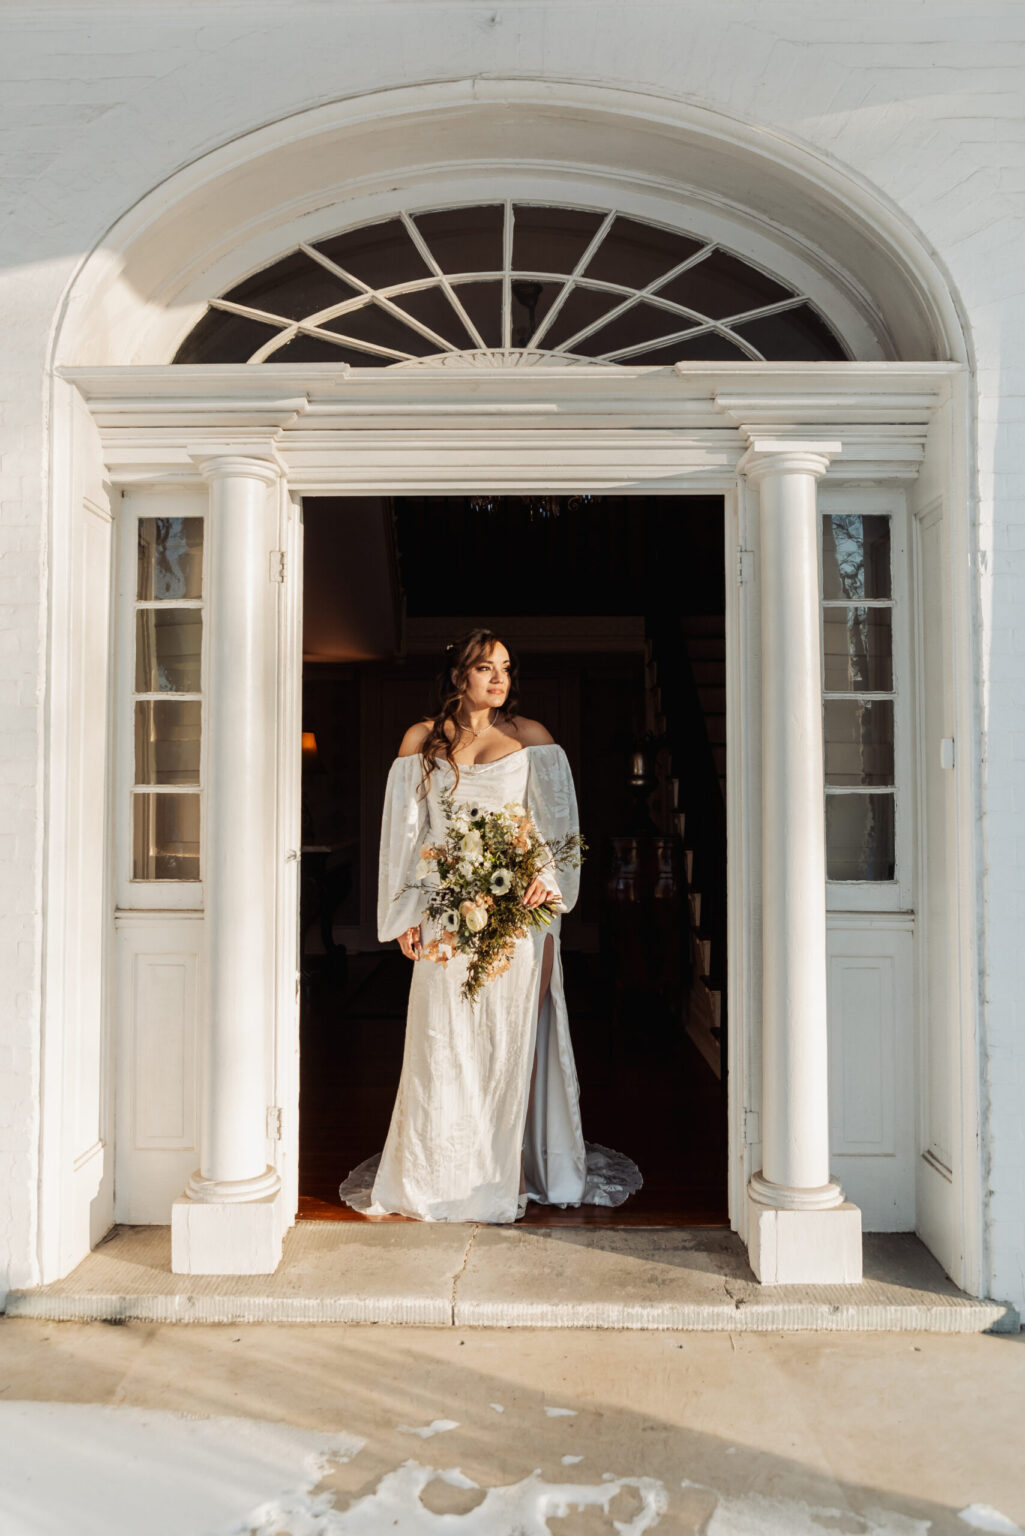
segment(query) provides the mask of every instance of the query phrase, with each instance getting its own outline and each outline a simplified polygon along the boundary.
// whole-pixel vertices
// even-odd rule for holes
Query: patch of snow
[[[489,1406],[497,1413],[502,1413],[505,1411],[503,1405],[496,1403],[491,1403]]]
[[[568,1454],[562,1456],[561,1460],[563,1465],[574,1465],[579,1463],[583,1460],[583,1456],[579,1455],[572,1455]]]
[[[416,1435],[425,1439],[451,1430],[460,1426],[458,1422],[445,1419],[437,1419],[427,1426],[417,1427],[403,1424],[396,1427],[401,1432]]]
[[[975,1503],[959,1512],[959,1518],[968,1525],[975,1529],[1003,1536],[1025,1536],[1021,1527],[991,1506]]]
[[[286,1500],[315,1510],[310,1492],[335,1463],[350,1460],[367,1442],[347,1433],[324,1433],[261,1420],[228,1417],[202,1418],[167,1411],[91,1404],[13,1401],[0,1403],[0,1530],[7,1536],[134,1536],[229,1536],[259,1525],[262,1510]],[[306,1536],[299,1527],[290,1536]]]
[[[550,1417],[571,1416],[577,1416],[577,1410],[574,1410],[562,1407],[545,1406],[544,1411],[546,1415]]]
[[[669,1503],[662,1482],[649,1477],[614,1477],[597,1485],[555,1484],[547,1482],[536,1471],[516,1484],[488,1488],[483,1501],[468,1513],[458,1516],[458,1536],[553,1536],[547,1520],[590,1508],[598,1508],[607,1514],[614,1498],[624,1487],[636,1488],[641,1500],[641,1508],[632,1520],[613,1522],[618,1536],[643,1536],[658,1524]],[[439,1536],[454,1529],[454,1516],[431,1514],[420,1500],[420,1492],[440,1473],[412,1461],[384,1475],[375,1490],[326,1522],[306,1528],[283,1525],[292,1536],[378,1536],[385,1530],[392,1536]],[[252,1536],[277,1536],[272,1525],[255,1532]]]

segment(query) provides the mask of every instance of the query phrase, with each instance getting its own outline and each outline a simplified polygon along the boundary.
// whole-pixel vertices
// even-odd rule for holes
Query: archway
[[[786,471],[894,494],[917,475],[935,413],[947,412],[940,431],[963,446],[959,398],[949,381],[964,353],[953,300],[921,245],[870,189],[758,131],[674,104],[613,92],[515,82],[432,86],[324,108],[262,130],[186,169],[122,220],[76,278],[55,337],[57,415],[78,422],[68,467],[74,495],[55,504],[55,517],[74,519],[93,451],[116,485],[165,487],[203,497],[202,474],[212,475],[227,506],[226,473],[277,486],[272,543],[287,547],[290,512],[279,481],[283,466],[293,492],[343,493],[408,486],[411,474],[438,491],[470,486],[496,492],[530,482],[550,491],[590,486],[713,489],[730,497],[731,560],[742,586],[729,600],[737,676],[758,656],[754,632],[763,595],[744,591],[758,547],[756,500],[737,477],[738,462],[757,472],[789,442],[812,457],[786,460]],[[719,244],[809,297],[860,363],[799,365],[679,363],[674,367],[574,367],[572,382],[557,369],[511,370],[484,389],[447,368],[445,382],[379,374],[371,396],[350,372],[235,364],[173,369],[170,359],[211,301],[302,243],[315,245],[340,228],[390,216],[414,194],[416,207],[486,202],[499,177],[506,202],[606,207]],[[751,897],[730,916],[737,1081],[731,1107],[733,1220],[746,1230],[745,1188],[758,1150],[760,970],[756,959],[758,902]],[[737,778],[745,785],[731,839],[751,878],[765,879],[752,839],[761,789],[752,750],[760,699],[758,685],[741,675]],[[422,430],[432,411],[451,435],[492,426],[486,486],[473,453]],[[276,907],[277,1023],[287,1005],[288,903]],[[285,1151],[269,1143],[289,1188],[289,1103],[273,1088],[266,1101],[285,1127]],[[894,951],[866,955],[877,975],[921,972]],[[260,1250],[265,1263],[295,1205],[287,1194]],[[290,1036],[280,1028],[269,1048],[287,1087]],[[964,507],[949,502],[944,545],[964,537]],[[295,805],[283,789],[276,804],[279,849]],[[960,1230],[934,1240],[971,1256],[978,1248]],[[296,593],[288,592],[276,643],[295,625]],[[635,432],[647,429],[642,457],[624,450],[623,431]],[[396,432],[391,457],[379,454],[381,426]],[[850,1157],[872,1156],[867,1139],[852,1136]],[[60,1157],[60,1128],[51,1114],[47,1133]],[[543,429],[524,432],[524,420],[546,418]],[[56,785],[75,765],[56,764]],[[846,950],[839,969],[858,969]],[[909,709],[918,684],[908,672]],[[71,568],[55,577],[73,587]]]

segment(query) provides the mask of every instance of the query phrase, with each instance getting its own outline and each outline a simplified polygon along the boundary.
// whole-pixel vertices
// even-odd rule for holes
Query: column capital
[[[824,476],[832,459],[841,453],[842,445],[839,441],[808,438],[799,439],[786,436],[769,436],[741,428],[747,438],[747,448],[737,468],[752,482],[767,476],[788,475],[810,475],[816,479]]]
[[[268,486],[277,483],[285,473],[284,463],[273,447],[266,451],[247,452],[237,447],[217,445],[203,445],[186,451],[206,482],[234,478],[242,478],[261,481]]]

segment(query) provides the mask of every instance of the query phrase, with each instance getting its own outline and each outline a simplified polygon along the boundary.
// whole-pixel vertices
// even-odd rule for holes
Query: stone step
[[[914,1234],[867,1234],[864,1240],[865,1278],[860,1284],[762,1287],[754,1278],[737,1234],[716,1228],[591,1227],[555,1229],[409,1222],[300,1222],[286,1234],[283,1259],[273,1276],[183,1276],[170,1273],[170,1228],[120,1226],[63,1281],[8,1294],[7,1316],[64,1320],[393,1324],[457,1327],[544,1327],[730,1331],[828,1330],[843,1331],[1017,1332],[1019,1324],[1015,1310],[993,1300],[975,1300],[957,1289]]]

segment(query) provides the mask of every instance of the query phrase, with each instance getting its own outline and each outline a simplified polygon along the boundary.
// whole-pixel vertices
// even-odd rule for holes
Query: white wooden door
[[[299,1123],[299,1040],[301,777],[302,679],[303,531],[301,501],[281,485],[279,540],[282,554],[278,621],[277,790],[275,933],[275,989],[274,1078],[268,1128],[270,1143],[268,1160],[277,1168],[283,1184],[285,1212],[290,1221],[298,1207]]]

